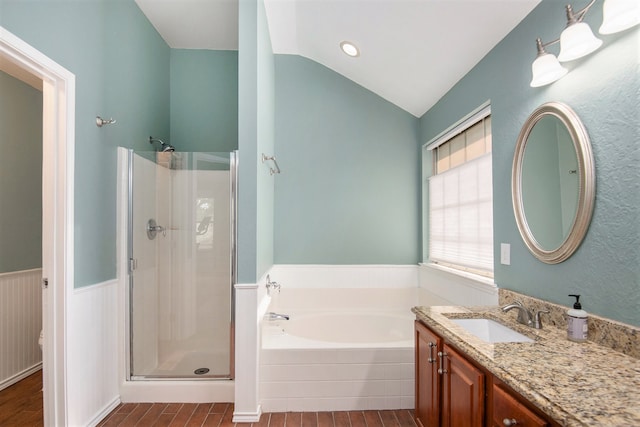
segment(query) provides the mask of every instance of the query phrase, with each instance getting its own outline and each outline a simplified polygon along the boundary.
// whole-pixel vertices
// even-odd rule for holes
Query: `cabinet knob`
[[[510,427],[508,426],[514,426],[518,424],[517,420],[515,419],[510,419],[507,418],[503,419],[503,421],[504,426]]]

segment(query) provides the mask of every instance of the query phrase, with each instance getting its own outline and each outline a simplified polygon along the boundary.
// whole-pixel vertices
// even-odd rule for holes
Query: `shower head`
[[[149,139],[149,143],[152,144],[156,142],[161,143],[160,147],[158,151],[163,152],[174,152],[175,148],[171,145],[159,139],[151,137],[150,135]]]
[[[175,150],[175,149],[172,145],[164,143],[161,146],[161,151],[164,152],[174,152]]]

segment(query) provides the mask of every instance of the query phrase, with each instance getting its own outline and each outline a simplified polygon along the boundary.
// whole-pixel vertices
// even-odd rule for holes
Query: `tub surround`
[[[640,425],[640,360],[632,355],[637,354],[637,343],[620,344],[617,331],[637,338],[638,328],[612,323],[612,327],[606,326],[606,319],[593,319],[595,332],[590,332],[590,342],[576,343],[567,340],[560,308],[536,305],[520,294],[501,291],[500,304],[519,299],[528,307],[553,308],[551,317],[540,331],[515,323],[515,313],[504,313],[497,307],[470,307],[450,306],[414,307],[412,311],[418,319],[451,343],[550,417],[563,426],[614,425]],[[491,344],[478,339],[451,321],[452,318],[470,318],[486,317],[502,322],[517,331],[535,339],[535,343],[499,343]],[[622,347],[627,354],[615,349]],[[605,344],[612,342],[614,349]]]
[[[414,400],[414,379],[413,346],[392,348],[367,348],[263,349],[261,353],[261,373],[260,384],[262,408],[264,412],[337,411],[379,409],[412,409]]]

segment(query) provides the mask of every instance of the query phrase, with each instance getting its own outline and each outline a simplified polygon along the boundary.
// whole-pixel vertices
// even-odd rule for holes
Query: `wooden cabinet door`
[[[442,341],[440,337],[435,334],[419,321],[415,321],[415,381],[416,385],[415,396],[416,401],[415,406],[415,415],[418,425],[422,427],[435,427],[439,426],[440,403],[440,376],[437,371],[438,367],[438,358],[437,354],[442,348]]]
[[[523,404],[516,395],[512,394],[498,384],[494,384],[492,390],[493,405],[491,409],[491,422],[493,427],[516,426],[533,427],[546,427],[551,425],[548,422],[537,415]]]
[[[442,426],[453,427],[482,427],[484,423],[485,391],[485,377],[484,373],[471,364],[460,354],[445,343],[443,350],[443,367],[446,372],[442,375],[443,386],[442,405]]]

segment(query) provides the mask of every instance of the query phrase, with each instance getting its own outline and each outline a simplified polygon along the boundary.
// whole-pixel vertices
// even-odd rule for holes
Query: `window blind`
[[[429,177],[429,251],[430,261],[449,263],[489,273],[493,273],[492,190],[492,165],[491,152],[442,173]]]
[[[471,113],[466,117],[462,119],[457,123],[453,125],[430,141],[423,145],[428,150],[432,150],[447,142],[473,125],[478,122],[491,115],[491,107],[489,103],[480,107],[475,111]]]

